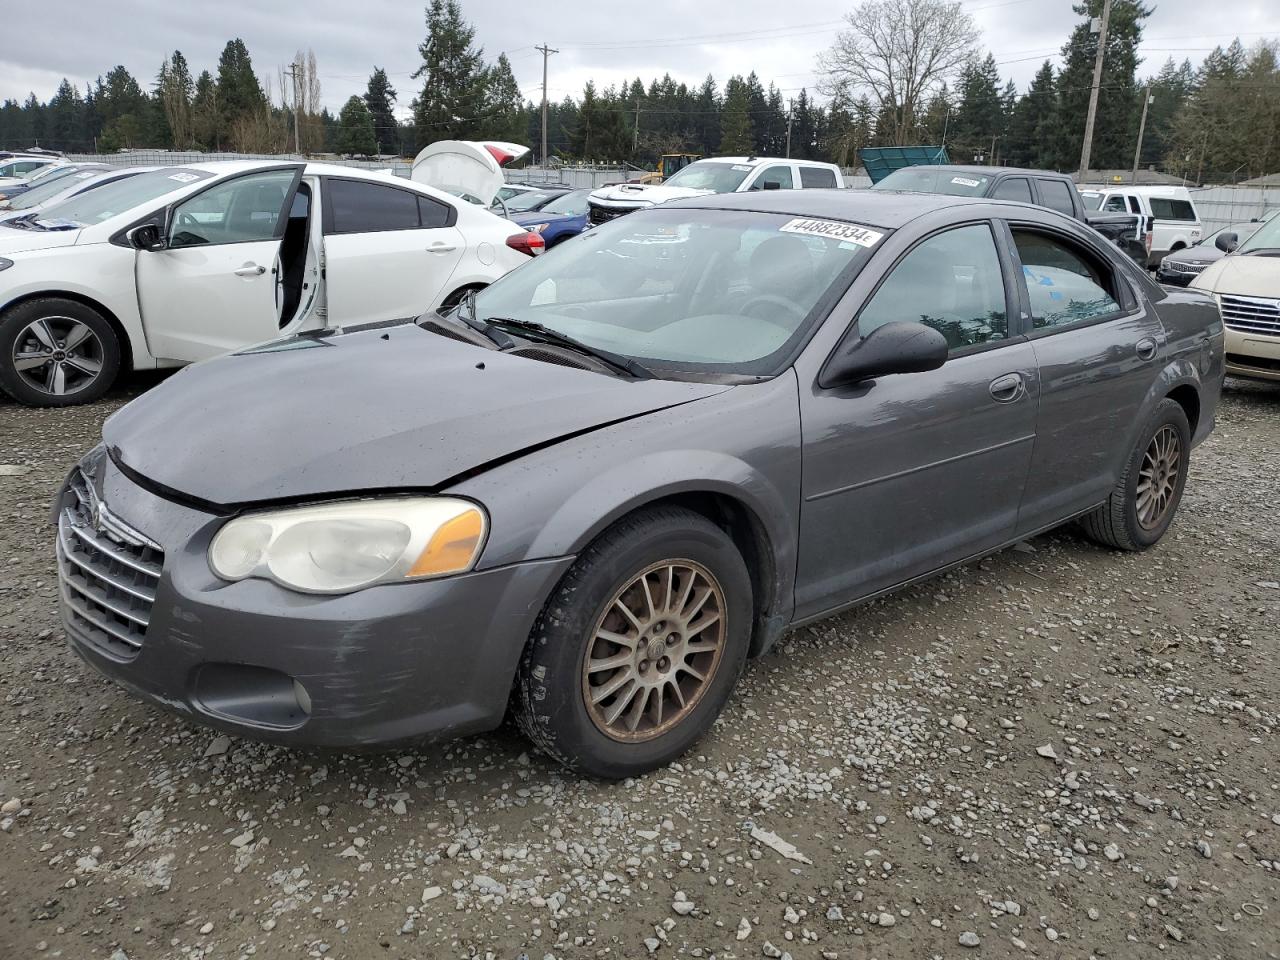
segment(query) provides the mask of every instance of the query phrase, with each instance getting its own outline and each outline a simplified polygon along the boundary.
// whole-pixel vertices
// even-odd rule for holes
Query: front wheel
[[[1123,473],[1105,504],[1081,520],[1084,531],[1093,540],[1114,548],[1132,551],[1145,550],[1159,541],[1171,524],[1185,486],[1191,443],[1191,431],[1187,416],[1181,405],[1167,397],[1156,406],[1141,432]]]
[[[98,311],[79,302],[62,298],[46,297],[27,301],[9,309],[0,318],[0,388],[21,403],[32,406],[66,406],[90,402],[101,397],[113,382],[120,368],[121,346],[113,328]]]
[[[725,704],[746,659],[752,620],[751,580],[739,551],[726,533],[701,515],[680,508],[655,508],[624,519],[604,533],[578,558],[546,605],[527,646],[518,677],[517,720],[532,742],[570,769],[608,780],[644,773],[679,757],[708,730]]]

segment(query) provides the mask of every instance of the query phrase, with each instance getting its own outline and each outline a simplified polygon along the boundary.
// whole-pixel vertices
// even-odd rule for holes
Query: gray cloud
[[[245,0],[223,0],[212,4],[165,0],[72,0],[56,6],[22,2],[4,13],[11,40],[0,49],[0,98],[49,97],[64,76],[81,87],[121,62],[147,87],[170,50],[181,49],[194,70],[213,69],[225,40],[238,35],[246,41],[258,74],[278,89],[277,73],[299,47],[315,49],[325,102],[334,111],[353,93],[360,93],[374,64],[387,69],[399,93],[402,116],[420,84],[409,77],[418,63],[417,45],[424,34],[423,3],[406,0],[315,0],[271,7]],[[560,0],[555,5],[464,0],[464,14],[477,28],[477,40],[490,60],[505,50],[526,96],[540,97],[541,57],[532,46],[545,41],[562,51],[551,58],[549,93],[554,100],[578,94],[588,78],[603,86],[640,76],[645,82],[668,71],[678,80],[696,84],[710,72],[721,82],[730,75],[755,70],[766,85],[772,81],[788,94],[814,88],[816,57],[829,43],[844,5],[820,0],[789,0],[783,5],[767,0],[689,0],[682,3],[617,5],[586,0]],[[1147,22],[1143,69],[1153,73],[1168,56],[1197,62],[1215,45],[1239,36],[1246,45],[1280,31],[1274,17],[1274,0],[1235,0],[1213,10],[1213,23],[1206,25],[1204,0],[1162,0]],[[1001,63],[1001,73],[1023,88],[1044,58],[1053,59],[1077,19],[1068,0],[964,0],[983,30],[983,44]]]

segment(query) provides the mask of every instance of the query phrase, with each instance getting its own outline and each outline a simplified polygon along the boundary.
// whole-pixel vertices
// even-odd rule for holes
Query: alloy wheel
[[[582,691],[589,714],[596,728],[615,741],[640,742],[656,738],[679,724],[696,706],[708,688],[719,665],[725,644],[727,607],[723,590],[710,570],[692,560],[666,560],[649,566],[619,589],[598,619],[583,662]]]
[[[48,316],[34,320],[18,333],[12,352],[13,369],[32,388],[47,395],[60,396],[78,392],[93,383],[101,373],[104,357],[103,345],[97,334],[84,322],[65,316]]]
[[[1174,502],[1181,465],[1181,442],[1177,432],[1173,426],[1166,424],[1152,438],[1144,455],[1138,476],[1136,505],[1138,522],[1145,530],[1155,529],[1164,521]]]

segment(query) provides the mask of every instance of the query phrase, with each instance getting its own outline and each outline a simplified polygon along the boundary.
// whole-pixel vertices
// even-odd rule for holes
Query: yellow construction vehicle
[[[701,154],[685,153],[675,153],[661,155],[657,170],[646,174],[636,182],[643,184],[653,184],[660,183],[690,163],[701,158]]]

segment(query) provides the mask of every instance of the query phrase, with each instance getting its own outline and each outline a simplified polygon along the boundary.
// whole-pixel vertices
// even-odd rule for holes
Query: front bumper
[[[114,642],[88,624],[75,568],[60,545],[61,610],[71,648],[98,671],[148,702],[231,733],[290,745],[357,747],[460,735],[495,728],[502,719],[519,657],[544,601],[572,561],[569,557],[518,564],[435,581],[378,586],[343,596],[304,596],[258,579],[229,584],[212,576],[206,560],[207,546],[224,519],[161,498],[129,480],[101,455],[88,472],[98,499],[109,506],[111,521],[142,534],[164,552],[148,620],[134,646]],[[65,486],[57,501],[63,507],[72,496]]]
[[[1257,333],[1243,332],[1228,326],[1225,332],[1226,372],[1229,376],[1280,383],[1280,336],[1273,336]]]

